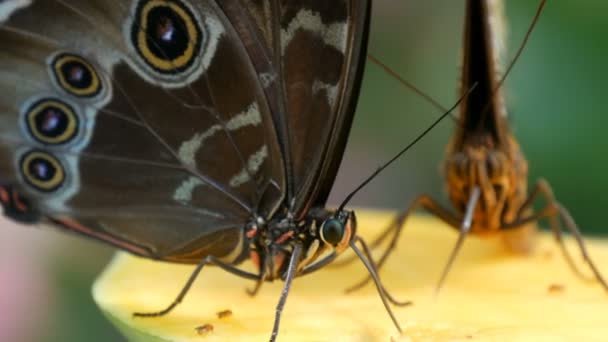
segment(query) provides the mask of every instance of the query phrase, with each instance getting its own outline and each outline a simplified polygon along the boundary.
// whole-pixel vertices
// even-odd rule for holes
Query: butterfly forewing
[[[461,89],[461,94],[465,93],[476,83],[476,89],[468,96],[464,98],[460,116],[459,130],[455,135],[455,144],[461,148],[467,139],[480,135],[488,136],[498,145],[505,144],[507,125],[504,123],[506,112],[502,98],[502,91],[498,86],[498,81],[500,77],[499,49],[497,48],[503,40],[500,24],[502,17],[502,3],[497,1],[467,1],[466,10]]]
[[[257,25],[252,26],[251,21],[244,20],[243,8],[236,6],[234,1],[227,1],[220,4],[241,34],[250,38],[245,42],[259,74],[274,112],[275,124],[286,163],[285,167],[288,175],[288,203],[295,201],[293,209],[302,217],[311,206],[323,206],[336,174],[350,128],[359,88],[366,46],[369,6],[367,1],[309,1],[260,1],[248,3],[246,7]],[[260,33],[255,37],[251,36],[251,31]],[[274,63],[275,68],[269,68]],[[275,23],[274,27],[268,23]]]
[[[283,58],[284,87],[287,100],[287,126],[290,133],[291,153],[293,164],[293,183],[297,206],[302,210],[313,205],[323,206],[336,174],[338,164],[341,159],[350,128],[354,109],[353,104],[356,100],[364,62],[367,31],[366,17],[369,12],[369,3],[365,1],[336,1],[330,2],[317,0],[304,2],[303,9],[294,2],[286,1],[282,21],[281,43]],[[356,54],[348,53],[357,50]]]

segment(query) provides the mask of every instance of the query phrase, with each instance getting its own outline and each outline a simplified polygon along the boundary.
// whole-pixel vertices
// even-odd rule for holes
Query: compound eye
[[[337,219],[332,218],[325,221],[321,227],[320,232],[321,239],[326,243],[334,247],[341,243],[343,239],[345,232],[345,227],[344,223]]]

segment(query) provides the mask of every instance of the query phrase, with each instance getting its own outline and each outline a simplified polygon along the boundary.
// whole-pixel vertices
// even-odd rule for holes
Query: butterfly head
[[[354,213],[355,212],[342,210],[324,220],[322,224],[320,225],[318,234],[323,242],[327,245],[331,246],[338,253],[347,248],[350,241],[355,234],[356,230],[356,217]]]
[[[480,203],[475,207],[472,230],[477,233],[499,230],[503,225],[503,221],[512,219],[525,200],[527,191],[527,163],[516,141],[510,136],[507,146],[498,148],[494,145],[486,143],[468,144],[461,150],[449,150],[445,165],[445,170],[447,177],[447,189],[450,200],[459,211],[464,214],[472,189],[478,187],[481,191]]]

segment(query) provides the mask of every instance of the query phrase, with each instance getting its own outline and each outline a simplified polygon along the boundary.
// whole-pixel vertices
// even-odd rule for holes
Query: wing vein
[[[202,174],[195,169],[182,163],[183,170],[185,170],[225,195],[246,210],[251,213],[252,211],[251,207],[221,184],[210,178]],[[117,82],[115,82],[118,87],[134,110],[135,113],[142,122],[145,127],[170,154],[177,160],[181,160],[178,154],[157,131],[153,129],[146,119],[138,109],[128,95]],[[57,0],[55,1],[82,17],[90,23],[94,25],[96,22],[77,9],[61,0]],[[169,93],[166,90],[165,93]]]

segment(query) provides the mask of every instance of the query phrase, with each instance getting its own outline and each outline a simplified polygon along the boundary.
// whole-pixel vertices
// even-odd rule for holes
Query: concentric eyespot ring
[[[65,174],[64,167],[58,159],[49,153],[37,150],[33,150],[26,153],[21,157],[20,164],[21,172],[25,182],[37,190],[43,192],[52,192],[61,187],[65,180]]]
[[[102,90],[102,83],[100,78],[94,67],[88,62],[78,55],[67,53],[61,53],[54,57],[51,63],[52,73],[58,85],[65,91],[77,97],[93,97],[99,94]]]
[[[192,12],[185,4],[178,0],[143,0],[137,6],[131,28],[131,42],[139,55],[145,62],[149,66],[160,73],[172,75],[181,73],[188,69],[194,62],[200,50],[202,39],[202,32],[196,18]]]
[[[32,137],[39,142],[48,145],[58,145],[67,143],[73,139],[78,135],[79,125],[79,118],[72,106],[58,99],[52,98],[43,98],[30,105],[25,112],[25,124]]]

